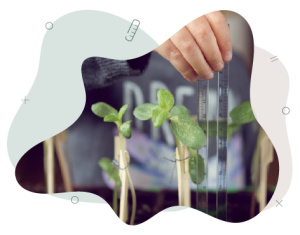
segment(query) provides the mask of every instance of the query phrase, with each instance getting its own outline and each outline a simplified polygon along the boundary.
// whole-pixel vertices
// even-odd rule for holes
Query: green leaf
[[[197,123],[195,123],[190,117],[180,114],[182,115],[177,115],[173,116],[170,118],[171,122],[171,127],[175,136],[185,145],[188,147],[195,149],[199,149],[203,147],[205,145],[206,141],[206,137],[204,133]]]
[[[121,185],[121,181],[119,175],[119,170],[115,168],[114,167],[113,172],[109,177],[108,180],[114,180],[114,181],[117,186]]]
[[[147,103],[137,106],[133,112],[134,116],[139,119],[142,120],[149,120],[152,116],[152,111],[160,107],[158,104],[148,103]]]
[[[115,182],[116,185],[121,185],[121,180],[119,176],[119,171],[120,170],[116,169],[113,171],[113,175],[112,173],[111,177]]]
[[[229,114],[230,117],[232,121],[233,122],[237,124],[243,124],[251,122],[255,120],[255,117],[253,113],[250,101],[247,101],[243,103],[234,108]]]
[[[168,111],[173,107],[174,103],[174,98],[172,94],[168,91],[164,89],[159,89],[157,93],[158,100],[159,106],[163,109],[164,109]]]
[[[209,133],[208,132],[208,137],[215,137],[217,134],[217,122],[215,121],[209,121],[208,125]],[[199,121],[199,125],[203,131],[206,136],[207,134],[207,122],[205,121]]]
[[[118,117],[121,122],[122,120],[122,118],[124,114],[128,107],[128,104],[126,104],[122,106],[118,114]]]
[[[202,183],[204,179],[204,160],[200,154],[197,154],[197,150],[191,150],[191,155],[189,159],[189,169],[190,177],[193,182],[194,183],[198,185]],[[198,175],[198,180],[197,178]]]
[[[160,108],[156,108],[158,109],[154,109],[152,113],[152,117],[153,125],[157,128],[161,126],[164,122],[168,116],[169,115],[168,111],[165,111],[167,110]]]
[[[227,125],[227,122],[223,121],[219,121],[219,126],[218,126],[216,121],[209,121],[208,126],[209,131],[208,136],[209,137],[215,137],[217,135],[217,131],[219,127],[219,133],[218,133],[220,137],[226,137],[227,133],[227,130],[229,131],[229,125],[227,129]],[[199,121],[199,125],[203,131],[206,136],[207,134],[207,122],[205,121]]]
[[[114,180],[116,185],[121,185],[121,181],[119,176],[119,172],[113,165],[111,159],[107,158],[101,158],[98,163],[101,168],[109,175],[109,180]]]
[[[108,115],[112,115],[118,117],[118,113],[116,109],[115,109],[109,105],[103,102],[99,102],[94,104],[93,104],[91,108],[94,114],[96,114],[98,116],[103,118]]]
[[[103,170],[109,175],[111,174],[113,167],[111,159],[107,158],[101,158],[98,163],[99,165],[102,169]]]
[[[177,105],[175,106],[171,109],[170,114],[172,116],[182,114],[188,116],[190,116],[188,109],[185,106],[181,105]]]
[[[117,117],[113,115],[108,115],[104,117],[104,121],[107,122],[118,122],[119,121],[118,117]]]
[[[132,134],[131,131],[131,126],[130,128],[131,122],[131,120],[127,121],[120,126],[120,130],[122,134],[123,134],[125,138],[130,139]]]
[[[228,122],[226,121],[219,121],[218,129],[219,131],[218,135],[223,138],[228,136],[228,131],[227,133],[228,129]]]

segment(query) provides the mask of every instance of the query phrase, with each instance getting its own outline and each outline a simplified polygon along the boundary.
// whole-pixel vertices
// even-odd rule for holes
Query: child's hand
[[[188,24],[160,46],[153,51],[157,52],[170,62],[188,81],[193,82],[197,81],[199,76],[204,79],[209,79],[213,78],[213,71],[218,71],[222,70],[225,62],[229,62],[232,57],[232,49],[228,25],[225,17],[219,10],[200,17]]]

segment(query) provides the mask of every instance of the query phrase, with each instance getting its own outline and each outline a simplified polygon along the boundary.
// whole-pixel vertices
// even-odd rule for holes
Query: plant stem
[[[181,160],[180,162],[180,167],[181,175],[180,173],[181,177],[182,177],[184,173],[184,162],[182,160],[183,160],[182,157],[181,145],[180,141],[175,135],[174,133],[174,135],[175,139],[177,148],[178,149],[179,159]],[[181,179],[181,190],[180,194],[182,195],[183,194],[183,187],[184,189],[183,179]],[[181,203],[179,200],[179,204],[180,206],[183,202],[182,196],[181,197]]]
[[[125,156],[124,142],[123,138],[123,134],[119,131],[119,133],[121,148],[123,161],[126,168],[125,169],[129,184],[132,196],[132,211],[131,216],[130,225],[133,225],[134,223],[136,211],[136,196],[132,181],[129,172],[128,167],[126,167],[126,163],[127,163]]]
[[[114,186],[113,197],[113,209],[118,216],[118,210],[117,195],[117,186],[115,182]]]

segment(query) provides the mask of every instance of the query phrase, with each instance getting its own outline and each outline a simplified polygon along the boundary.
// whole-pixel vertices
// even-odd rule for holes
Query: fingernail
[[[214,67],[212,68],[216,71],[221,70],[223,67],[223,65],[224,64],[220,63]]]
[[[232,58],[232,53],[231,52],[227,52],[224,56],[224,60],[227,62],[229,62]]]
[[[204,77],[202,78],[207,80],[213,78],[214,75],[212,71],[209,72],[203,76]]]
[[[191,82],[196,82],[198,79],[198,75],[196,74],[194,74],[190,79]]]

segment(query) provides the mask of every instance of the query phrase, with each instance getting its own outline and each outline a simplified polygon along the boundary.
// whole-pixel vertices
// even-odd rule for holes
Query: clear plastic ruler
[[[199,125],[206,136],[206,145],[198,151],[204,160],[204,164],[205,168],[204,173],[204,179],[202,183],[197,186],[196,204],[198,209],[208,214],[208,210],[212,211],[216,211],[216,217],[222,220],[226,221],[227,211],[227,136],[228,118],[229,72],[229,63],[225,63],[223,70],[218,73],[217,107],[217,121],[209,120],[209,109],[214,107],[210,107],[209,102],[209,82],[199,77],[198,84],[198,105],[197,116]],[[208,179],[209,175],[208,166],[208,161],[216,152],[218,162],[217,167],[217,182],[216,203],[216,207],[213,206],[209,207],[208,188]],[[212,140],[211,144],[209,140]],[[212,199],[214,200],[212,195]]]
[[[201,211],[207,213],[208,207],[207,208],[208,202],[208,190],[207,192],[208,184],[207,170],[208,168],[208,132],[209,128],[208,123],[208,116],[209,98],[208,100],[209,94],[209,81],[199,78],[197,92],[198,96],[197,119],[199,125],[202,129],[207,137],[206,145],[202,147],[202,148],[198,150],[198,154],[200,154],[204,160],[204,179],[201,184],[197,184],[196,203],[196,209]],[[196,171],[198,172],[198,159],[197,157],[196,166]],[[198,181],[198,173],[196,181]]]
[[[228,144],[228,109],[229,87],[229,62],[224,64],[223,70],[218,73],[218,108],[217,134],[217,145],[218,143],[217,152],[218,161],[217,174],[217,184],[216,207],[216,217],[222,220],[227,221],[227,156],[228,150],[227,152]],[[229,23],[228,25],[229,29],[230,27]]]

